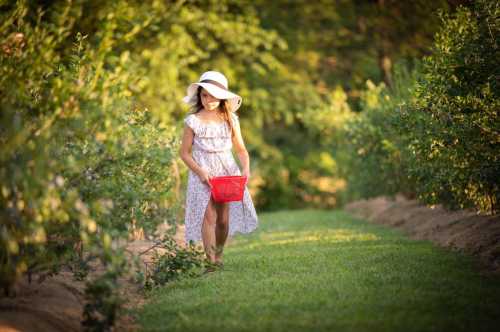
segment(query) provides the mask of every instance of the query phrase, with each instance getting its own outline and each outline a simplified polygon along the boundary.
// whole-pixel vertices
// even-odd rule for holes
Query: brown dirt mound
[[[353,202],[345,206],[345,210],[354,215],[372,222],[400,229],[412,238],[422,240],[429,240],[438,245],[471,254],[477,257],[485,268],[485,271],[500,275],[500,215],[493,216],[479,215],[474,211],[470,210],[449,211],[441,206],[429,207],[422,204],[415,200],[409,200],[397,195],[395,199],[381,197]]]
[[[26,279],[22,280],[17,286],[16,298],[4,298],[0,299],[0,331],[77,331],[80,329],[81,311],[83,304],[83,283],[71,282],[71,278],[68,273],[61,273],[61,274],[49,279],[42,283],[38,283],[36,280],[29,283]]]
[[[59,331],[63,332],[81,331],[80,323],[83,318],[84,296],[85,283],[74,280],[71,272],[63,272],[38,284],[36,277],[30,284],[26,278],[20,281],[15,288],[15,297],[0,297],[0,332],[30,332]],[[126,300],[125,309],[140,306],[145,302],[139,286],[131,280],[131,276],[124,276],[119,281],[121,294]],[[150,261],[155,249],[147,250],[154,246],[154,241],[141,239],[126,244],[126,248],[129,253],[138,255],[144,253],[141,258],[145,268]],[[134,331],[138,329],[131,316],[122,315],[114,327],[114,331]],[[183,246],[184,228],[183,225],[177,227],[177,232],[174,238],[179,244]],[[102,269],[96,266],[90,275],[97,275]],[[167,230],[168,226],[164,229],[159,229],[160,233]]]

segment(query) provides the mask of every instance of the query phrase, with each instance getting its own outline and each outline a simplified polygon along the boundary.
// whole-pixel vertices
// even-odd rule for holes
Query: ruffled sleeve
[[[197,120],[194,114],[191,114],[184,119],[184,123],[194,131],[196,132],[197,126]]]

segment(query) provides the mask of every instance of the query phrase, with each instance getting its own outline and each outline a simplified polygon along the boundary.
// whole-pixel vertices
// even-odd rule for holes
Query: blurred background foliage
[[[0,264],[2,285],[8,288],[22,273],[55,273],[63,266],[85,266],[84,251],[108,266],[114,279],[123,266],[117,239],[126,239],[138,229],[153,237],[157,224],[182,224],[186,170],[177,155],[182,121],[189,109],[182,102],[186,87],[205,70],[221,70],[229,79],[229,88],[244,97],[239,113],[252,168],[250,187],[258,210],[311,207],[324,208],[338,207],[350,200],[399,193],[452,207],[472,207],[483,213],[497,213],[499,161],[498,70],[499,1],[482,1],[388,1],[216,0],[68,1],[0,1],[1,14],[0,33],[1,187]]]

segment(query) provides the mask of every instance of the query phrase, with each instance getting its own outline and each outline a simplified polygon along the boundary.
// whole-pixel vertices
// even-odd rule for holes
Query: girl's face
[[[204,108],[209,111],[214,110],[218,108],[220,104],[220,99],[218,99],[209,94],[205,89],[202,89],[200,95],[201,101]]]

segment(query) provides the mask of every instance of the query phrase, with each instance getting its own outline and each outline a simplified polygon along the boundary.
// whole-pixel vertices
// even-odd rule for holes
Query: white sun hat
[[[229,104],[230,109],[233,113],[240,107],[242,100],[240,96],[228,90],[228,82],[226,77],[222,73],[215,71],[207,71],[201,75],[199,81],[191,84],[189,86],[187,89],[187,95],[183,99],[184,102],[194,106],[197,102],[197,90],[199,86],[203,87],[209,94],[218,99],[227,99]]]

